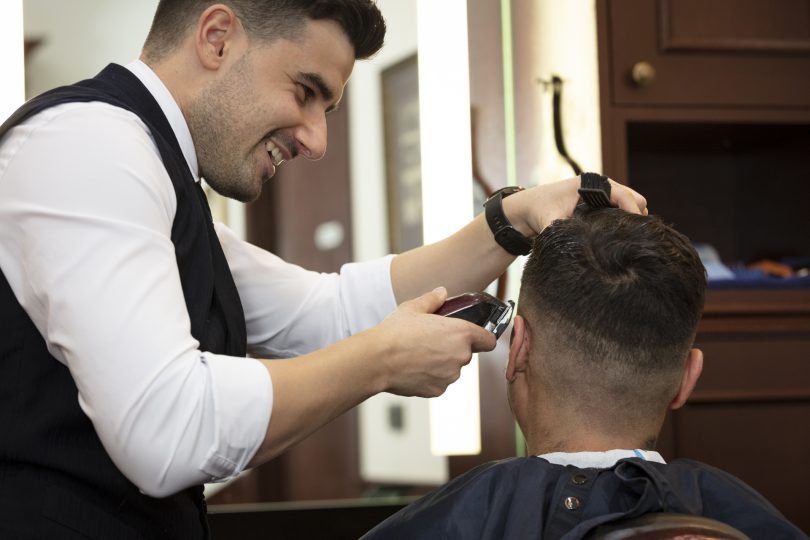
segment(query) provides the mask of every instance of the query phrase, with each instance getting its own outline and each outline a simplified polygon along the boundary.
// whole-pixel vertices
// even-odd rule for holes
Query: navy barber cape
[[[482,465],[455,479],[393,515],[363,536],[363,540],[382,539],[525,539],[579,539],[599,525],[654,512],[684,513],[712,518],[740,529],[754,539],[802,539],[808,537],[788,521],[762,496],[738,479],[716,468],[692,460],[677,460],[669,464],[654,463],[635,458],[621,460],[611,468],[603,469],[556,465],[538,457],[514,458]]]

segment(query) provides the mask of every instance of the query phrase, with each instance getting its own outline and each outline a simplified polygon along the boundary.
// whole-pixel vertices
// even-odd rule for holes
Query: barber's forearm
[[[445,286],[448,290],[449,295],[481,290],[503,273],[514,258],[495,242],[483,215],[479,216],[455,234],[439,242],[414,249],[396,256],[391,263],[392,286],[398,303],[433,289],[438,286]]]
[[[502,273],[514,258],[496,243],[483,214],[479,214],[474,220],[459,232],[440,242],[404,253],[394,258],[391,273],[394,292],[398,303],[439,285],[445,286],[451,295],[468,291],[481,290]],[[518,192],[503,199],[503,211],[513,227],[525,236],[532,238],[554,220],[572,216],[579,198],[580,177],[540,185]],[[639,194],[624,186],[611,182],[611,204],[630,212],[646,213],[646,200]]]
[[[262,361],[271,376],[274,394],[272,410],[264,441],[248,465],[256,466],[274,457],[341,414],[373,395],[384,391],[405,396],[435,397],[443,393],[449,384],[458,379],[461,368],[468,364],[474,352],[493,350],[496,342],[492,333],[466,321],[433,315],[446,299],[446,290],[437,289],[403,303],[378,325],[318,351],[290,360]]]

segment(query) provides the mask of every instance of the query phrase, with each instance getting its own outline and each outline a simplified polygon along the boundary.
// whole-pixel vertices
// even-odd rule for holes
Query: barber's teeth
[[[266,143],[266,151],[271,154],[273,161],[276,166],[280,165],[284,160],[283,156],[281,152],[278,148],[271,140]]]

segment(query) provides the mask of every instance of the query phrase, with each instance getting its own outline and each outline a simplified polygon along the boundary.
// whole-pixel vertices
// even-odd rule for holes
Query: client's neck
[[[545,435],[535,432],[530,435],[523,433],[526,437],[528,455],[538,455],[555,452],[565,452],[569,453],[580,452],[602,452],[617,449],[640,449],[653,450],[655,446],[655,437],[615,437],[601,436],[597,434],[587,433],[575,434],[577,433],[553,434],[549,433]]]
[[[617,449],[640,449],[653,450],[663,419],[642,421],[637,420],[603,422],[593,416],[583,419],[558,409],[551,411],[540,411],[527,422],[518,420],[527,443],[528,455],[537,455],[554,452],[599,452]]]

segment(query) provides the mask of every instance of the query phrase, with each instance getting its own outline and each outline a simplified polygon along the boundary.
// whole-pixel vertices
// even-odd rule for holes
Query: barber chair
[[[660,513],[652,513],[640,517],[608,524],[600,526],[586,536],[586,540],[751,540],[748,536],[731,526],[709,518],[684,514]]]

